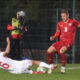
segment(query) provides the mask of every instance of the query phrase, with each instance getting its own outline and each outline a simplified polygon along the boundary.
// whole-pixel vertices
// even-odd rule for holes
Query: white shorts
[[[27,71],[29,67],[30,68],[32,65],[32,61],[30,60],[24,60],[20,61],[14,61],[12,70],[8,72],[19,74],[21,73],[25,73],[25,71]],[[28,72],[26,72],[26,73],[27,73]]]

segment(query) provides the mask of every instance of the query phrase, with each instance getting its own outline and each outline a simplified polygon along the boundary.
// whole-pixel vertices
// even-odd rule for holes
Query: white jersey
[[[0,68],[6,69],[7,70],[12,73],[17,73],[15,74],[20,73],[32,73],[33,71],[32,70],[28,70],[29,67],[32,66],[32,61],[30,60],[23,60],[21,61],[13,60],[9,58],[4,56],[4,52],[0,52]]]

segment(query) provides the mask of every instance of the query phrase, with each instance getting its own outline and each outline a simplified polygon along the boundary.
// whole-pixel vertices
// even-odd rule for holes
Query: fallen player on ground
[[[51,68],[50,65],[47,64],[47,63],[33,60],[20,60],[22,61],[13,60],[7,57],[8,53],[9,55],[10,49],[10,41],[8,37],[6,39],[7,42],[7,46],[5,51],[4,52],[0,51],[0,68],[2,68],[9,71],[10,73],[19,74],[23,73],[36,74],[40,74],[40,72],[34,72],[34,71],[29,69],[32,65],[36,65],[50,69]]]

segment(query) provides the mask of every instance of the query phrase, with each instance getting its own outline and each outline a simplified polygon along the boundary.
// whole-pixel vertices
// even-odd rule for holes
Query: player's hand
[[[10,43],[10,40],[8,36],[6,39],[7,43]]]
[[[54,39],[52,35],[50,38],[50,41],[53,41]]]

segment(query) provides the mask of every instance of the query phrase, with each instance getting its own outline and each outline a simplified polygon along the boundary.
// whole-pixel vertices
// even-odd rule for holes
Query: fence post
[[[74,65],[75,61],[75,40],[74,43],[72,50],[72,62]],[[76,4],[76,0],[73,0],[73,20],[75,18],[75,14]]]
[[[57,7],[56,12],[56,26],[59,20],[58,19],[59,13],[59,9]],[[58,55],[56,53],[56,64],[58,64]],[[58,39],[55,40],[58,41]]]

